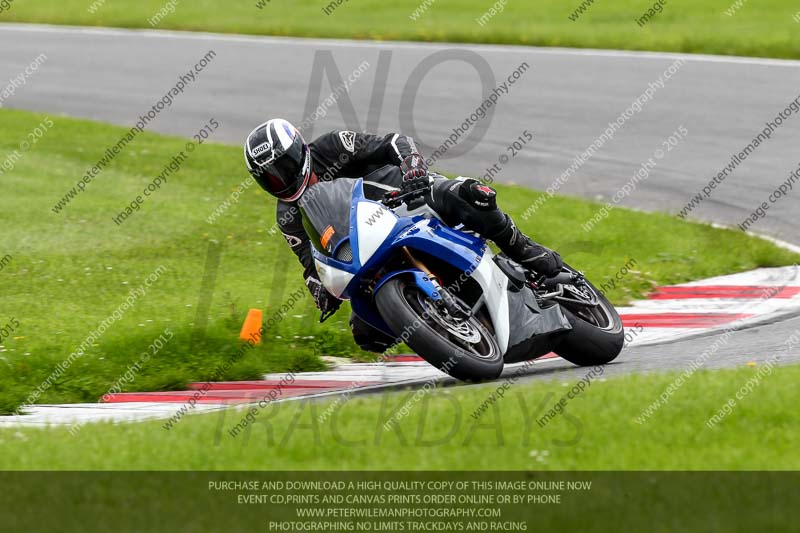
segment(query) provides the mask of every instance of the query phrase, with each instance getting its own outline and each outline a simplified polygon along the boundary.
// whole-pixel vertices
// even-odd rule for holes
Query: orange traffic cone
[[[259,344],[261,340],[261,332],[263,317],[263,312],[259,309],[250,309],[245,320],[240,333],[240,339],[247,342],[251,342],[255,344]]]

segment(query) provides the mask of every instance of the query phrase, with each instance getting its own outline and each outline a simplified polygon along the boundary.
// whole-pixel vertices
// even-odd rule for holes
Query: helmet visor
[[[260,185],[275,196],[285,200],[292,199],[306,187],[310,173],[310,163],[307,145],[300,142],[295,142],[282,154],[273,161],[256,168],[256,178]]]

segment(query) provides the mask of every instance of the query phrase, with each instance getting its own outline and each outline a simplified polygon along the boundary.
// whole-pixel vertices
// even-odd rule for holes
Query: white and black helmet
[[[297,200],[307,188],[311,173],[311,162],[310,151],[299,131],[288,121],[281,119],[272,119],[256,127],[248,136],[244,146],[244,154],[249,171],[263,189],[280,199],[287,201]]]

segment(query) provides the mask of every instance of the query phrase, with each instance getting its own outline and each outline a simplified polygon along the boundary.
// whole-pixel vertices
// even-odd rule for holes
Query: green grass
[[[254,185],[212,225],[205,220],[247,176],[239,147],[208,143],[201,145],[159,191],[119,227],[112,220],[185,145],[187,140],[143,133],[58,215],[50,209],[122,134],[121,128],[63,117],[51,117],[53,126],[1,176],[7,193],[0,196],[0,257],[11,256],[0,271],[0,327],[16,322],[14,331],[0,342],[0,412],[11,412],[57,368],[154,270],[164,266],[163,275],[38,398],[39,403],[95,401],[113,386],[168,327],[174,337],[123,386],[122,390],[166,390],[183,388],[188,381],[216,379],[255,379],[267,371],[323,369],[318,354],[366,356],[352,342],[348,326],[348,305],[322,326],[304,289],[300,266],[275,227],[275,201]],[[565,258],[600,285],[633,260],[637,262],[608,295],[616,304],[645,294],[654,286],[769,266],[791,264],[800,258],[765,241],[734,231],[686,222],[669,215],[616,210],[589,235],[579,225],[591,217],[599,205],[576,198],[554,197],[527,223],[518,216],[541,194],[521,187],[498,186],[500,202],[518,221],[521,228],[542,242],[561,250]],[[238,333],[248,308],[262,308],[269,319],[297,288],[304,296],[282,321],[267,331],[263,344],[240,355]],[[45,117],[31,113],[0,110],[0,164]],[[217,273],[210,291],[203,289],[207,254],[211,240],[221,243]],[[227,361],[236,362],[220,375],[215,369]]]
[[[751,378],[755,380],[759,367],[696,372],[643,425],[636,422],[643,409],[666,389],[679,374],[648,374],[609,379],[596,378],[584,392],[566,404],[565,411],[540,427],[536,421],[577,382],[547,381],[517,384],[476,422],[471,414],[498,385],[441,389],[413,400],[414,391],[355,398],[334,408],[327,420],[319,421],[329,402],[292,402],[266,407],[249,429],[232,438],[227,432],[242,418],[242,411],[190,416],[169,431],[162,428],[163,421],[118,425],[86,424],[72,437],[66,428],[36,429],[10,429],[0,432],[0,470],[309,470],[609,470],[797,470],[800,466],[796,445],[799,436],[795,407],[800,400],[800,365],[761,371],[759,383],[712,429],[704,424]],[[384,423],[407,403],[408,415],[399,419],[397,429],[383,430]],[[60,453],[51,453],[56,442]]]
[[[436,0],[414,21],[409,17],[423,4],[421,0],[386,2],[379,0],[361,0],[343,3],[328,16],[322,11],[328,0],[270,0],[262,10],[255,7],[258,0],[221,4],[213,0],[196,0],[179,3],[175,11],[161,20],[158,28],[252,34],[369,39],[493,43],[667,51],[793,58],[800,57],[800,27],[793,19],[800,7],[791,0],[766,0],[746,2],[732,17],[725,14],[734,0],[669,0],[663,11],[642,28],[635,22],[654,3],[648,0],[597,1],[575,21],[568,19],[582,0],[507,2],[505,9],[483,25],[475,22],[494,5],[494,0]],[[144,0],[137,2],[105,2],[93,15],[88,9],[93,0],[43,0],[28,2],[17,0],[10,9],[0,14],[0,20],[65,24],[151,28],[148,22],[166,3],[162,0]]]

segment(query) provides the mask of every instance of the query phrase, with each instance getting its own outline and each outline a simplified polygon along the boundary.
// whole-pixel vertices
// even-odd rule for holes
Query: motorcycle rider
[[[305,282],[324,321],[339,308],[341,301],[326,290],[318,279],[311,250],[310,240],[304,229],[298,202],[317,182],[341,178],[364,178],[364,195],[373,200],[380,200],[386,195],[406,195],[426,203],[451,227],[462,223],[466,229],[495,242],[506,255],[526,268],[543,275],[554,275],[563,265],[559,254],[534,242],[519,230],[510,217],[497,207],[495,190],[471,178],[448,179],[437,175],[432,177],[412,138],[397,133],[381,136],[350,131],[332,131],[307,144],[298,130],[288,121],[276,118],[259,125],[248,136],[244,145],[244,155],[249,172],[264,190],[278,198],[277,217],[279,227],[289,245],[304,267]],[[381,353],[395,341],[353,315],[350,322],[355,341],[362,349]]]

